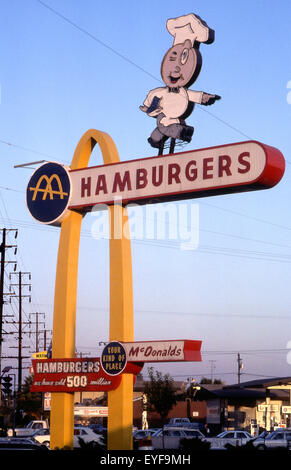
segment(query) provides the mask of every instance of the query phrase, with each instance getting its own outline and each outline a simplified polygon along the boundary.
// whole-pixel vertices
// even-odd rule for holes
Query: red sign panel
[[[34,373],[33,382],[31,389],[32,392],[66,392],[89,391],[107,391],[116,389],[120,384],[121,380],[121,376],[111,376],[105,373],[101,367],[99,358],[75,358],[73,359],[58,359],[36,360],[32,360]]]
[[[202,197],[269,188],[277,184],[283,176],[285,167],[285,161],[281,152],[275,148],[256,141],[247,141],[155,157],[146,158],[69,171],[72,184],[72,192],[69,208],[87,210],[96,204],[113,204],[118,198],[122,203],[135,202],[141,204]]]
[[[116,389],[120,385],[121,379],[121,375],[112,376],[106,373],[102,368],[100,362],[100,358],[75,358],[67,359],[50,359],[32,360],[34,374],[31,389],[32,392],[67,392],[90,391],[108,391]],[[124,372],[136,375],[141,371],[143,364],[137,362],[127,363]]]
[[[128,361],[151,362],[162,362],[197,361],[201,361],[201,348],[202,342],[199,340],[163,340],[161,341],[149,341],[126,343],[122,343],[126,351]]]

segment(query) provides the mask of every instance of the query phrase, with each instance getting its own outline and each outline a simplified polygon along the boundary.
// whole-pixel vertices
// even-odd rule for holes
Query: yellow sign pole
[[[130,239],[127,216],[127,210],[120,206],[116,205],[110,207],[110,227],[111,231],[110,238],[110,341],[119,341],[130,342],[134,340],[133,323],[133,304],[131,250]],[[121,384],[116,390],[108,392],[108,450],[132,450],[133,397],[133,374],[123,374]]]
[[[73,358],[75,354],[75,339],[78,264],[80,233],[83,214],[72,211],[62,223],[61,228],[57,266],[55,290],[53,333],[53,347],[52,354],[53,358]],[[131,252],[129,236],[123,232],[124,222],[127,229],[127,210],[120,206],[109,207],[111,232],[110,249],[110,340],[133,341],[133,306]],[[133,376],[125,373],[119,388],[113,392],[109,392],[108,449],[132,449],[132,394]],[[74,404],[74,393],[52,393],[51,412],[51,448],[73,448]],[[98,143],[102,153],[104,164],[119,162],[119,156],[115,144],[109,135],[103,132],[92,129],[84,133],[77,146],[71,164],[71,169],[87,168],[94,145]]]
[[[60,237],[56,277],[53,328],[53,343],[52,358],[73,358],[75,355],[75,337],[76,315],[77,285],[79,244],[82,215],[76,212],[72,212],[62,224]],[[65,447],[72,448],[73,444],[74,410],[74,393],[52,393],[51,406],[51,424],[50,422],[51,436],[50,445],[52,449]]]

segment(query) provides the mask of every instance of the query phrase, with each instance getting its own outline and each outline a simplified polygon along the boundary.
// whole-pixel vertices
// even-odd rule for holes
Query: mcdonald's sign
[[[56,163],[47,163],[38,168],[29,182],[27,190],[27,203],[31,215],[40,222],[58,226],[66,214],[73,210],[85,213],[97,204],[102,205],[111,205],[120,200],[124,205],[132,202],[142,204],[188,199],[270,188],[276,185],[282,178],[285,168],[284,157],[278,149],[256,141],[247,141],[167,155],[140,159],[75,169],[68,168]]]
[[[27,186],[26,199],[28,209],[33,218],[42,223],[54,225],[60,225],[66,214],[70,199],[71,193],[71,182],[69,174],[67,170],[63,165],[53,162],[49,162],[39,167],[32,175]]]
[[[108,444],[108,450],[132,450],[133,375],[139,373],[144,362],[177,361],[201,361],[201,341],[182,340],[134,343],[132,268],[130,240],[124,233],[123,226],[129,221],[125,204],[132,202],[143,204],[195,198],[271,188],[277,184],[283,176],[285,167],[284,157],[279,150],[256,141],[242,142],[160,156],[120,162],[117,149],[112,139],[107,133],[91,128],[81,138],[75,150],[70,169],[56,163],[47,163],[38,168],[29,180],[26,193],[27,204],[30,214],[39,222],[61,226],[55,289],[53,339],[52,359],[38,359],[40,378],[35,377],[36,386],[44,386],[46,391],[53,386],[51,413],[51,448],[73,447],[73,419],[74,401],[73,388],[86,387],[91,379],[86,372],[81,378],[72,364],[69,381],[66,374],[54,377],[54,363],[79,363],[80,359],[75,359],[75,338],[78,267],[78,257],[81,227],[84,214],[95,204],[107,204],[109,213],[110,233],[114,233],[117,225],[114,216],[114,200],[122,201],[117,204],[117,210],[121,218],[120,238],[110,237],[110,309],[109,344],[98,360],[100,377],[92,377],[93,382],[108,376]],[[96,143],[100,146],[104,164],[88,168],[89,159]],[[43,369],[45,363],[52,363],[50,371]],[[106,382],[102,382],[90,385],[103,387]],[[120,381],[120,385],[114,390],[111,385]]]

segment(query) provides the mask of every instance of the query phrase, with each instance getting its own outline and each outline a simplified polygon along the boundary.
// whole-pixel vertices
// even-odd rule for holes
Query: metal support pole
[[[18,274],[19,277],[18,282],[18,286],[19,292],[18,290],[19,300],[19,323],[18,321],[19,326],[18,351],[18,392],[22,391],[21,390],[22,378],[22,274],[20,271]]]
[[[170,154],[174,153],[176,140],[177,139],[171,138],[170,145]]]
[[[6,236],[6,230],[4,227],[2,234],[1,255],[1,262],[0,283],[0,373],[2,369],[2,348],[3,334],[2,330],[3,322],[3,316],[4,294],[4,277],[5,271],[4,273],[5,265],[5,258]],[[1,396],[2,398],[1,389],[1,375],[0,378],[0,405],[1,403]]]
[[[75,356],[75,338],[78,262],[79,242],[83,214],[72,211],[62,223],[59,247],[55,291],[52,358],[70,358]],[[110,240],[110,340],[133,341],[133,316],[132,283],[130,242],[125,236],[120,239]],[[133,374],[123,374],[121,384],[117,390],[109,392],[108,446],[110,450],[120,449],[125,450],[132,450],[132,418]],[[73,447],[74,403],[74,393],[52,393],[51,418],[51,448]],[[91,153],[96,143],[100,146],[103,158],[104,164],[116,163],[120,161],[116,147],[110,136],[103,132],[92,129],[83,134],[75,151],[71,166],[71,170],[87,167]],[[122,214],[122,220],[126,222],[126,209],[120,206],[117,212]]]

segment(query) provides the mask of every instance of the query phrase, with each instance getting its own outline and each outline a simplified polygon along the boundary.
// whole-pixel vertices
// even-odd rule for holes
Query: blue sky
[[[210,376],[211,360],[215,360],[215,374],[229,383],[236,382],[236,353],[240,352],[244,362],[244,380],[266,376],[290,375],[286,346],[291,337],[290,324],[290,280],[291,274],[290,203],[291,146],[290,142],[291,106],[287,101],[288,83],[291,79],[290,46],[291,3],[285,0],[276,3],[269,1],[157,1],[135,2],[131,1],[55,0],[1,1],[0,29],[1,49],[0,155],[2,167],[0,185],[0,213],[2,226],[19,228],[19,269],[32,272],[32,305],[24,304],[25,313],[39,311],[47,313],[47,326],[51,329],[55,271],[59,232],[57,228],[42,227],[30,218],[25,205],[25,188],[32,170],[12,168],[18,164],[45,158],[69,164],[80,137],[89,128],[104,130],[113,137],[123,161],[155,155],[147,140],[154,127],[154,121],[138,110],[149,90],[161,85],[160,66],[163,56],[173,42],[165,26],[167,19],[194,12],[217,32],[213,45],[201,45],[203,63],[200,75],[192,88],[221,95],[222,99],[211,107],[197,106],[188,121],[195,129],[193,140],[185,150],[254,139],[279,148],[287,160],[286,171],[282,181],[272,190],[199,199],[200,239],[198,251],[181,251],[176,243],[150,243],[146,240],[132,243],[136,340],[165,339],[202,339],[204,355],[202,363],[164,365],[160,367],[177,378]],[[83,223],[80,253],[77,329],[77,347],[80,352],[98,355],[97,342],[108,340],[108,241],[92,239],[90,232],[94,219],[88,214]],[[92,166],[101,160],[97,149],[92,156]],[[4,352],[16,342],[7,336]],[[32,345],[35,339],[25,336],[25,344]],[[11,307],[7,304],[5,312],[11,314]]]

